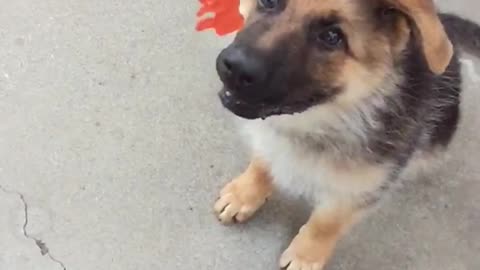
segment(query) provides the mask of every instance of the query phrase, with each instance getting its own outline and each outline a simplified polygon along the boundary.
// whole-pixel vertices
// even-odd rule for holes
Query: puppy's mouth
[[[320,102],[321,98],[316,96],[312,96],[308,98],[291,100],[287,98],[283,99],[280,101],[248,101],[235,94],[235,91],[229,89],[224,86],[222,90],[218,94],[223,106],[236,115],[243,118],[251,120],[256,119],[265,119],[272,116],[279,115],[290,115],[303,112]]]

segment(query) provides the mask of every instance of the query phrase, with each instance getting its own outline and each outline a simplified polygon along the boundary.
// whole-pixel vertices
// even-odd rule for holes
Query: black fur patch
[[[404,165],[408,159],[416,150],[429,151],[439,146],[448,146],[458,125],[461,84],[460,67],[456,53],[444,74],[438,76],[433,74],[429,69],[420,48],[412,42],[401,65],[404,73],[403,83],[397,86],[400,90],[397,95],[387,98],[388,110],[379,112],[378,113],[384,128],[374,131],[371,135],[370,148],[376,153],[379,160],[389,159],[394,160],[400,165]]]

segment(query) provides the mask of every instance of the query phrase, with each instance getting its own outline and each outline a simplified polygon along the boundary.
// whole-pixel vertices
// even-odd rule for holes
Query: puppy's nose
[[[230,89],[241,95],[251,97],[256,94],[262,94],[257,90],[264,84],[266,76],[266,68],[264,62],[261,58],[257,56],[252,52],[245,48],[233,46],[231,46],[222,51],[217,60],[217,70],[220,77],[224,84]]]

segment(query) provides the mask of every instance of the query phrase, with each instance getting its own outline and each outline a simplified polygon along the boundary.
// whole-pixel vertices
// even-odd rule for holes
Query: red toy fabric
[[[217,34],[221,36],[237,31],[243,27],[244,21],[244,17],[239,13],[240,0],[199,0],[202,6],[197,13],[197,17],[201,17],[209,13],[213,13],[213,16],[201,19],[197,24],[196,29],[198,31],[203,31],[207,29],[213,28]]]

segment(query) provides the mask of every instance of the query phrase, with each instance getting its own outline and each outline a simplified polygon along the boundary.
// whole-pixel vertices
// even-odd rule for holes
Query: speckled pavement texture
[[[277,270],[277,259],[308,213],[301,202],[286,202],[274,199],[247,225],[223,228],[214,217],[211,208],[220,187],[245,166],[247,153],[227,115],[215,97],[219,84],[214,69],[215,56],[230,40],[207,33],[193,33],[196,0],[176,0],[98,1],[86,0],[2,0],[0,14],[0,270],[97,270],[165,269],[170,270]],[[397,192],[377,213],[354,229],[341,243],[327,270],[480,270],[480,137],[480,66],[477,60],[465,55],[465,87],[462,125],[445,162],[433,175],[409,184]],[[480,2],[473,0],[444,1],[439,1],[442,10],[452,11],[480,22]]]

